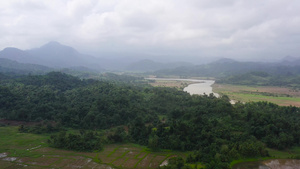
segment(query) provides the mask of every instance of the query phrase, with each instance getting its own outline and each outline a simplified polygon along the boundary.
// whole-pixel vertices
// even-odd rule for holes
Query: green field
[[[213,87],[213,91],[222,95],[228,95],[231,100],[243,102],[247,102],[254,101],[252,102],[262,101],[266,101],[274,103],[283,106],[288,106],[290,105],[299,107],[300,105],[300,95],[299,91],[294,91],[290,89],[286,88],[277,87],[271,86],[250,86],[238,85],[218,84],[214,84]]]
[[[133,144],[119,144],[105,145],[103,151],[93,153],[69,151],[51,148],[47,147],[47,141],[48,135],[40,135],[25,133],[18,133],[18,127],[10,127],[0,127],[0,164],[1,168],[21,168],[25,167],[36,168],[108,168],[111,166],[115,168],[122,168],[127,169],[134,168],[138,169],[149,168],[157,168],[162,163],[172,157],[179,156],[185,158],[187,153],[183,152],[164,151],[160,152],[151,152],[145,147]]]

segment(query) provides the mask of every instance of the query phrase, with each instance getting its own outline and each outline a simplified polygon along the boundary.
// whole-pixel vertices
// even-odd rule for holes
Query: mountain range
[[[21,63],[26,64],[26,63],[40,65],[55,69],[72,68],[88,69],[90,70],[103,71],[107,70],[108,71],[135,71],[139,72],[154,71],[161,69],[168,68],[173,68],[183,66],[191,66],[192,64],[184,62],[179,62],[165,63],[157,62],[150,60],[142,60],[126,58],[122,58],[114,59],[102,57],[96,57],[89,55],[83,54],[79,52],[75,49],[69,46],[63,45],[54,41],[52,41],[42,46],[37,48],[27,50],[23,50],[16,48],[8,47],[0,51],[0,58],[4,58]]]
[[[77,51],[73,48],[68,46],[63,45],[57,42],[50,42],[40,47],[28,50],[22,50],[15,48],[10,47],[6,48],[0,52],[0,58],[4,58],[16,61],[21,63],[25,63],[36,64],[54,68],[62,68],[82,66],[87,67],[98,70],[103,70],[99,64],[97,64],[97,59],[92,56],[82,54]]]
[[[165,69],[159,70],[154,72],[155,75],[160,76],[170,76],[194,77],[218,77],[216,78],[224,77],[232,75],[242,74],[250,72],[265,72],[270,74],[286,76],[289,75],[296,75],[300,74],[300,58],[292,57],[285,57],[279,62],[240,62],[232,59],[224,58],[208,64],[191,66],[185,67],[180,67],[169,69]]]

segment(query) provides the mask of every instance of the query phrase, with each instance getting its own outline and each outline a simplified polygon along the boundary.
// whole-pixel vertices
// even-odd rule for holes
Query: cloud
[[[255,58],[263,57],[276,58],[290,55],[299,56],[300,28],[300,2],[296,0],[266,0],[262,1],[232,0],[189,0],[185,1],[173,0],[150,0],[146,1],[134,0],[67,0],[63,1],[59,0],[11,0],[0,2],[0,48],[11,46],[22,48],[32,48],[52,40],[56,40],[75,47],[85,52],[98,53],[104,52],[108,53],[117,51],[134,53],[136,51],[147,53],[158,53],[162,55],[171,57],[176,55],[180,60],[179,52],[183,58],[185,54],[195,57],[207,56],[212,57]]]

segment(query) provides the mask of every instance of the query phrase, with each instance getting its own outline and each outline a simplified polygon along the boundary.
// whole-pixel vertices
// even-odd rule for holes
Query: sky
[[[300,0],[149,0],[145,1],[141,0],[7,0],[0,1],[0,51],[6,47],[16,47],[20,49],[29,49],[41,46],[50,41],[57,41],[63,44],[73,47],[82,53],[89,54],[99,57],[108,57],[112,58],[134,56],[134,57],[160,59],[166,61],[172,60],[193,61],[226,57],[241,60],[254,60],[273,61],[288,56],[300,57]]]

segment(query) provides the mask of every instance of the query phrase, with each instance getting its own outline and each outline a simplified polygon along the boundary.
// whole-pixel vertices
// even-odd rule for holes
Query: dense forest
[[[284,149],[299,145],[300,141],[300,109],[292,106],[282,107],[271,103],[261,102],[238,103],[235,105],[231,105],[227,96],[217,98],[212,95],[192,96],[185,92],[172,88],[155,87],[142,83],[142,79],[128,76],[118,77],[110,74],[106,76],[115,77],[114,81],[86,79],[80,79],[76,77],[57,72],[51,72],[45,75],[37,75],[19,76],[4,74],[0,74],[0,118],[16,120],[40,122],[46,121],[64,128],[80,129],[101,131],[108,130],[107,134],[99,134],[92,132],[82,132],[78,135],[74,134],[68,134],[62,131],[52,136],[49,140],[49,144],[54,147],[89,151],[100,150],[103,143],[131,142],[147,146],[154,151],[165,149],[193,152],[186,159],[187,163],[203,162],[207,168],[228,168],[231,161],[235,159],[268,156],[267,147],[278,149]],[[49,124],[43,131],[59,131]],[[22,127],[19,129],[24,132],[37,130]],[[177,159],[174,164],[182,166],[181,159]],[[135,80],[139,82],[134,85],[130,82]],[[88,143],[83,146],[83,142]]]

